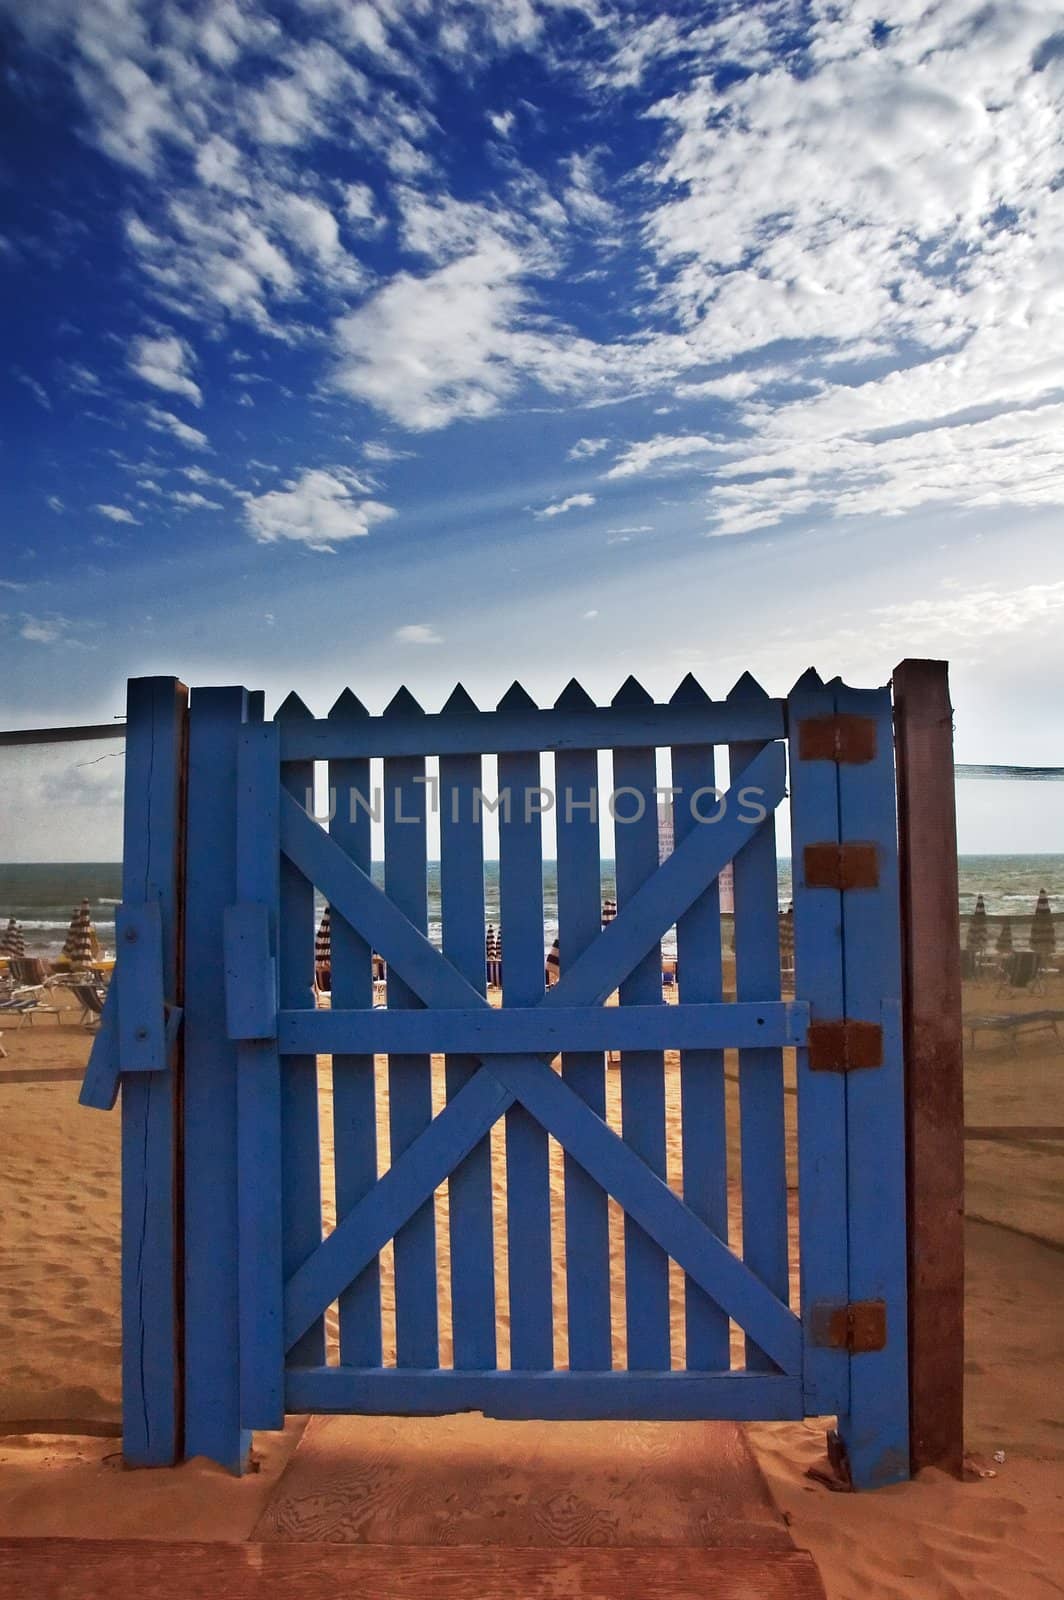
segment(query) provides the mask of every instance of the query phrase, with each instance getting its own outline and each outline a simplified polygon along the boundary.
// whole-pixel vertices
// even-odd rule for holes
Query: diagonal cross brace
[[[516,1098],[724,1309],[757,1334],[758,1342],[786,1372],[800,1364],[800,1325],[792,1313],[707,1229],[637,1155],[542,1062],[522,1056],[494,1056],[376,1187],[340,1224],[290,1280],[285,1295],[286,1344],[290,1346],[426,1198]],[[333,909],[368,937],[428,1004],[449,1008],[488,1004],[289,796],[282,796],[281,845],[291,861],[326,892]],[[711,848],[688,849],[706,830],[697,828],[544,999],[543,1004],[600,1003],[658,937],[639,928],[640,916],[664,931],[748,840],[751,825],[732,818],[730,828],[715,824]],[[744,774],[744,787],[762,780],[765,803],[774,808],[783,793],[783,752],[771,745]],[[589,960],[600,945],[607,954]]]

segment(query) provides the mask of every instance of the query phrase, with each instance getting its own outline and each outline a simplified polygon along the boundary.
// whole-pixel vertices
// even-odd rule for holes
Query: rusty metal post
[[[952,723],[947,662],[906,659],[894,670],[893,680],[899,832],[906,1085],[911,1457],[912,1472],[930,1465],[959,1476],[963,1469],[964,1287],[964,1114],[957,858]]]

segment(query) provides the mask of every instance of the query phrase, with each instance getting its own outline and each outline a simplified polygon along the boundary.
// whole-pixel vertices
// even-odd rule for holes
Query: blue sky
[[[403,680],[434,710],[459,677],[487,705],[516,677],[550,700],[573,673],[604,698],[631,672],[664,697],[690,667],[718,695],[747,667],[778,694],[808,665],[871,685],[907,653],[952,659],[960,759],[1059,763],[1064,662],[1064,21],[1059,4],[790,4],[644,6],[596,0],[93,0],[0,0],[3,84],[0,102],[0,726],[105,719],[122,710],[124,677],[152,671],[266,688],[271,706],[292,687],[322,713],[346,682],[377,709]]]

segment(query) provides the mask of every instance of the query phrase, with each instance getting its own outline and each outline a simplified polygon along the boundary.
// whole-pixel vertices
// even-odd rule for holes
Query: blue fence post
[[[846,1074],[847,1175],[849,1209],[850,1301],[884,1303],[887,1337],[882,1349],[855,1352],[850,1361],[850,1415],[839,1420],[855,1486],[866,1489],[909,1478],[909,1433],[904,1075],[901,1023],[900,919],[891,696],[888,688],[866,692],[839,685],[836,694],[836,710],[843,718],[868,718],[874,725],[874,745],[868,759],[840,762],[838,772],[841,841],[875,846],[877,869],[874,885],[847,888],[842,897],[846,1020],[882,1027],[882,1065],[852,1070]]]
[[[237,760],[240,725],[249,718],[249,696],[243,687],[195,689],[190,708],[185,935],[185,1072],[184,1095],[185,1272],[185,1456],[201,1454],[238,1473],[246,1467],[251,1435],[240,1424],[238,1268],[237,1107],[237,1045],[227,1038],[223,945],[225,908],[236,902]]]
[[[171,1465],[181,1452],[181,1379],[180,1188],[177,1164],[182,1048],[180,1036],[172,1047],[168,1071],[125,1074],[121,1088],[122,1332],[123,1453],[127,1466]],[[181,914],[188,691],[176,678],[133,678],[128,683],[123,858],[123,899],[128,903],[158,903],[162,920],[165,999],[182,1004]]]

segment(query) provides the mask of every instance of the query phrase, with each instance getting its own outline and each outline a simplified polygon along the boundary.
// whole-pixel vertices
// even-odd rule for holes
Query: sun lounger
[[[1019,1034],[1024,1031],[1052,1031],[1059,1041],[1061,1037],[1058,1024],[1064,1020],[1064,1010],[1043,1010],[1023,1013],[967,1015],[962,1020],[974,1051],[976,1035],[981,1032],[1003,1034],[1007,1037],[1010,1047],[1015,1050]]]

